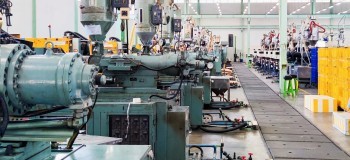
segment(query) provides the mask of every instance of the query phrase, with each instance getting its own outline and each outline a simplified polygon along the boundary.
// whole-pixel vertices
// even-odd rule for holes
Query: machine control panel
[[[161,6],[155,5],[153,5],[151,9],[151,23],[154,25],[158,25],[162,24],[162,11],[160,7]]]
[[[113,0],[112,3],[113,7],[118,8],[118,9],[121,8],[129,7],[129,0]]]
[[[181,32],[182,28],[182,26],[181,19],[173,19],[173,31],[176,32]]]

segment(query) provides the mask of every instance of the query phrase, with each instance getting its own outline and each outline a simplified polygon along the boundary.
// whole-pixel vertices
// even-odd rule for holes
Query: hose
[[[203,157],[204,153],[203,149],[201,147],[197,146],[193,146],[189,147],[189,151],[190,150],[193,148],[200,150],[201,157]]]
[[[3,96],[0,96],[0,103],[3,113],[3,119],[2,123],[0,127],[0,137],[1,139],[4,135],[7,128],[7,126],[9,122],[9,117],[8,108],[7,104],[6,104]]]
[[[146,66],[142,64],[139,66],[141,66],[149,70],[154,71],[158,71],[156,72],[161,71],[172,68],[178,68],[175,66],[169,66],[164,68],[158,69],[154,69]]]
[[[226,106],[225,107],[218,105],[219,106],[210,105],[210,108],[213,109],[221,109],[226,110],[234,108],[238,108],[241,107],[241,104],[239,103],[228,102],[231,103],[232,103],[232,105]]]
[[[33,117],[42,115],[47,114],[61,110],[68,108],[69,107],[63,106],[58,106],[56,107],[51,109],[41,110],[33,112],[28,112],[21,116],[17,116],[20,117]]]
[[[65,34],[64,35],[70,34],[74,36],[76,38],[78,38],[82,40],[83,41],[88,41],[88,39],[79,33],[71,31],[67,31],[63,33]]]
[[[95,96],[95,100],[92,106],[90,107],[88,107],[89,113],[88,111],[87,119],[86,123],[85,123],[77,129],[74,132],[72,136],[69,140],[67,144],[66,149],[72,149],[72,147],[76,139],[79,134],[79,131],[85,127],[87,123],[90,119],[94,108],[98,99],[98,89]]]
[[[72,147],[75,141],[79,134],[79,131],[86,126],[87,123],[91,116],[92,112],[92,107],[88,107],[89,112],[88,113],[88,117],[87,115],[88,119],[86,123],[85,123],[77,129],[76,128],[72,136],[69,140],[67,144],[66,149],[72,149]]]
[[[221,130],[211,130],[206,127],[212,127],[209,125],[204,125],[200,126],[200,129],[206,132],[213,133],[223,133],[232,131],[236,130],[241,129],[247,126],[248,124],[247,122],[243,122],[238,125],[234,126],[234,127]]]

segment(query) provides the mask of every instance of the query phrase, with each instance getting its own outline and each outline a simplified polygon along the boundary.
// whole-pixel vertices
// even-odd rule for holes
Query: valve
[[[254,154],[252,153],[248,153],[249,157],[248,160],[253,160],[252,155]]]

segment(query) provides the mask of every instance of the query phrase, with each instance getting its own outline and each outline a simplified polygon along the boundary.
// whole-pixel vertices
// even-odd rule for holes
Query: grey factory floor
[[[235,131],[222,134],[211,133],[207,133],[200,130],[194,130],[190,135],[189,139],[191,144],[220,144],[222,139],[225,145],[224,150],[232,155],[234,151],[239,155],[243,155],[247,156],[249,152],[254,154],[254,159],[262,160],[271,159],[271,155],[261,134],[260,130],[244,131]],[[350,154],[350,136],[346,136],[344,135],[336,129],[332,127],[332,113],[313,113],[305,108],[304,107],[304,95],[309,94],[317,94],[317,89],[307,89],[305,88],[300,90],[299,94],[296,98],[288,97],[284,99],[322,132],[339,147],[343,150],[348,154]],[[233,118],[239,118],[243,115],[246,120],[255,120],[254,115],[251,108],[242,108],[238,109],[233,109],[224,112]],[[273,90],[277,93],[279,93],[279,88],[278,83],[270,83],[273,81],[271,79],[267,79],[259,73],[254,70],[255,69],[250,69],[252,73],[256,75],[260,79],[264,82]],[[244,93],[244,88],[238,88],[236,89],[231,89],[231,100],[237,98],[241,101],[248,103],[247,99]],[[205,158],[213,158],[213,151],[210,149],[205,149]]]

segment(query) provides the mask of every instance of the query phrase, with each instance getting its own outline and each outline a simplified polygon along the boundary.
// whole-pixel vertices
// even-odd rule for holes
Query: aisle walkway
[[[350,158],[347,154],[332,142],[311,123],[298,112],[271,89],[245,66],[238,63],[234,65],[248,100],[252,108],[254,114],[259,124],[264,138],[271,154],[274,159],[332,159],[346,160]]]

